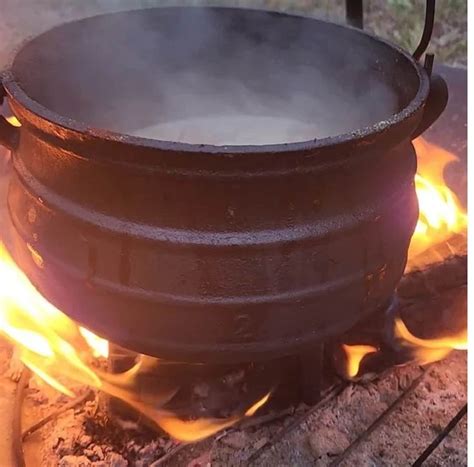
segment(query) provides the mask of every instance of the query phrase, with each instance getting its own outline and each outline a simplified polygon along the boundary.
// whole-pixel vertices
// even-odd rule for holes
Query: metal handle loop
[[[363,30],[363,0],[346,0],[346,22],[351,26],[356,27]]]
[[[419,60],[427,48],[431,39],[434,25],[436,0],[426,0],[425,17],[424,27],[421,39],[419,44],[413,54],[413,58]]]
[[[419,60],[427,48],[431,39],[434,25],[436,0],[426,0],[424,28],[419,44],[413,54],[414,59]],[[352,26],[363,30],[363,0],[346,0],[345,4],[346,8],[346,22]]]

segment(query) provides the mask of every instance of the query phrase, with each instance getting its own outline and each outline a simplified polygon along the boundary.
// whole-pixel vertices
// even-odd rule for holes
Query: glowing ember
[[[443,359],[453,350],[467,350],[467,330],[463,330],[455,335],[442,337],[434,339],[423,339],[416,337],[409,331],[404,322],[400,319],[395,319],[395,337],[400,340],[401,345],[412,349],[412,353],[415,360],[421,364],[425,364],[437,361]]]
[[[378,351],[378,349],[372,346],[368,345],[349,345],[343,344],[342,347],[345,353],[346,357],[346,375],[350,378],[356,377],[359,371],[361,363],[365,356],[369,354],[374,353]]]

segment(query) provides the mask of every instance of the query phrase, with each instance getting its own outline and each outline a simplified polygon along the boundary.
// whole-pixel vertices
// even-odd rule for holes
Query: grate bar
[[[412,467],[420,467],[424,462],[431,454],[437,447],[449,434],[457,425],[460,421],[467,413],[467,402],[459,411],[450,421],[446,426],[438,435],[433,442],[429,445],[412,465]]]
[[[250,463],[256,460],[265,450],[279,442],[282,439],[289,433],[300,426],[308,417],[319,409],[325,406],[333,399],[339,395],[348,385],[349,383],[343,382],[330,389],[319,402],[301,415],[295,418],[292,423],[278,431],[275,435],[264,444],[251,453],[247,458],[245,462]]]
[[[402,402],[410,396],[422,381],[426,374],[426,368],[399,397],[375,420],[366,430],[329,464],[330,467],[337,467],[363,442],[386,420],[386,418],[398,408]]]

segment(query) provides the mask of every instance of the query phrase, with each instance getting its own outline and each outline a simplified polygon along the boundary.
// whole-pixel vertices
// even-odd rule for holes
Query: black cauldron
[[[439,77],[432,76],[406,52],[363,31],[310,18],[247,9],[175,7],[108,14],[61,25],[25,44],[1,79],[11,107],[23,126],[16,129],[0,118],[0,142],[12,150],[14,168],[8,198],[14,240],[11,254],[38,289],[65,313],[97,333],[133,351],[186,361],[234,362],[288,355],[348,329],[363,317],[387,305],[403,273],[418,213],[414,181],[416,157],[411,141],[436,119],[446,104],[447,89]],[[274,114],[314,124],[315,135],[303,141],[274,144],[189,144],[133,136],[136,130],[159,122],[233,112],[233,106],[254,116],[271,108]],[[252,100],[236,98],[235,89],[251,90]]]

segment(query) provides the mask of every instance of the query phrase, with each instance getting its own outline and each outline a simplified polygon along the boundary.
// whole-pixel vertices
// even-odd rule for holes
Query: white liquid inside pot
[[[305,141],[326,136],[319,134],[315,125],[292,119],[281,117],[246,115],[221,115],[202,117],[195,117],[166,122],[133,131],[133,135],[148,138],[167,141],[197,144],[228,145],[262,145]]]

